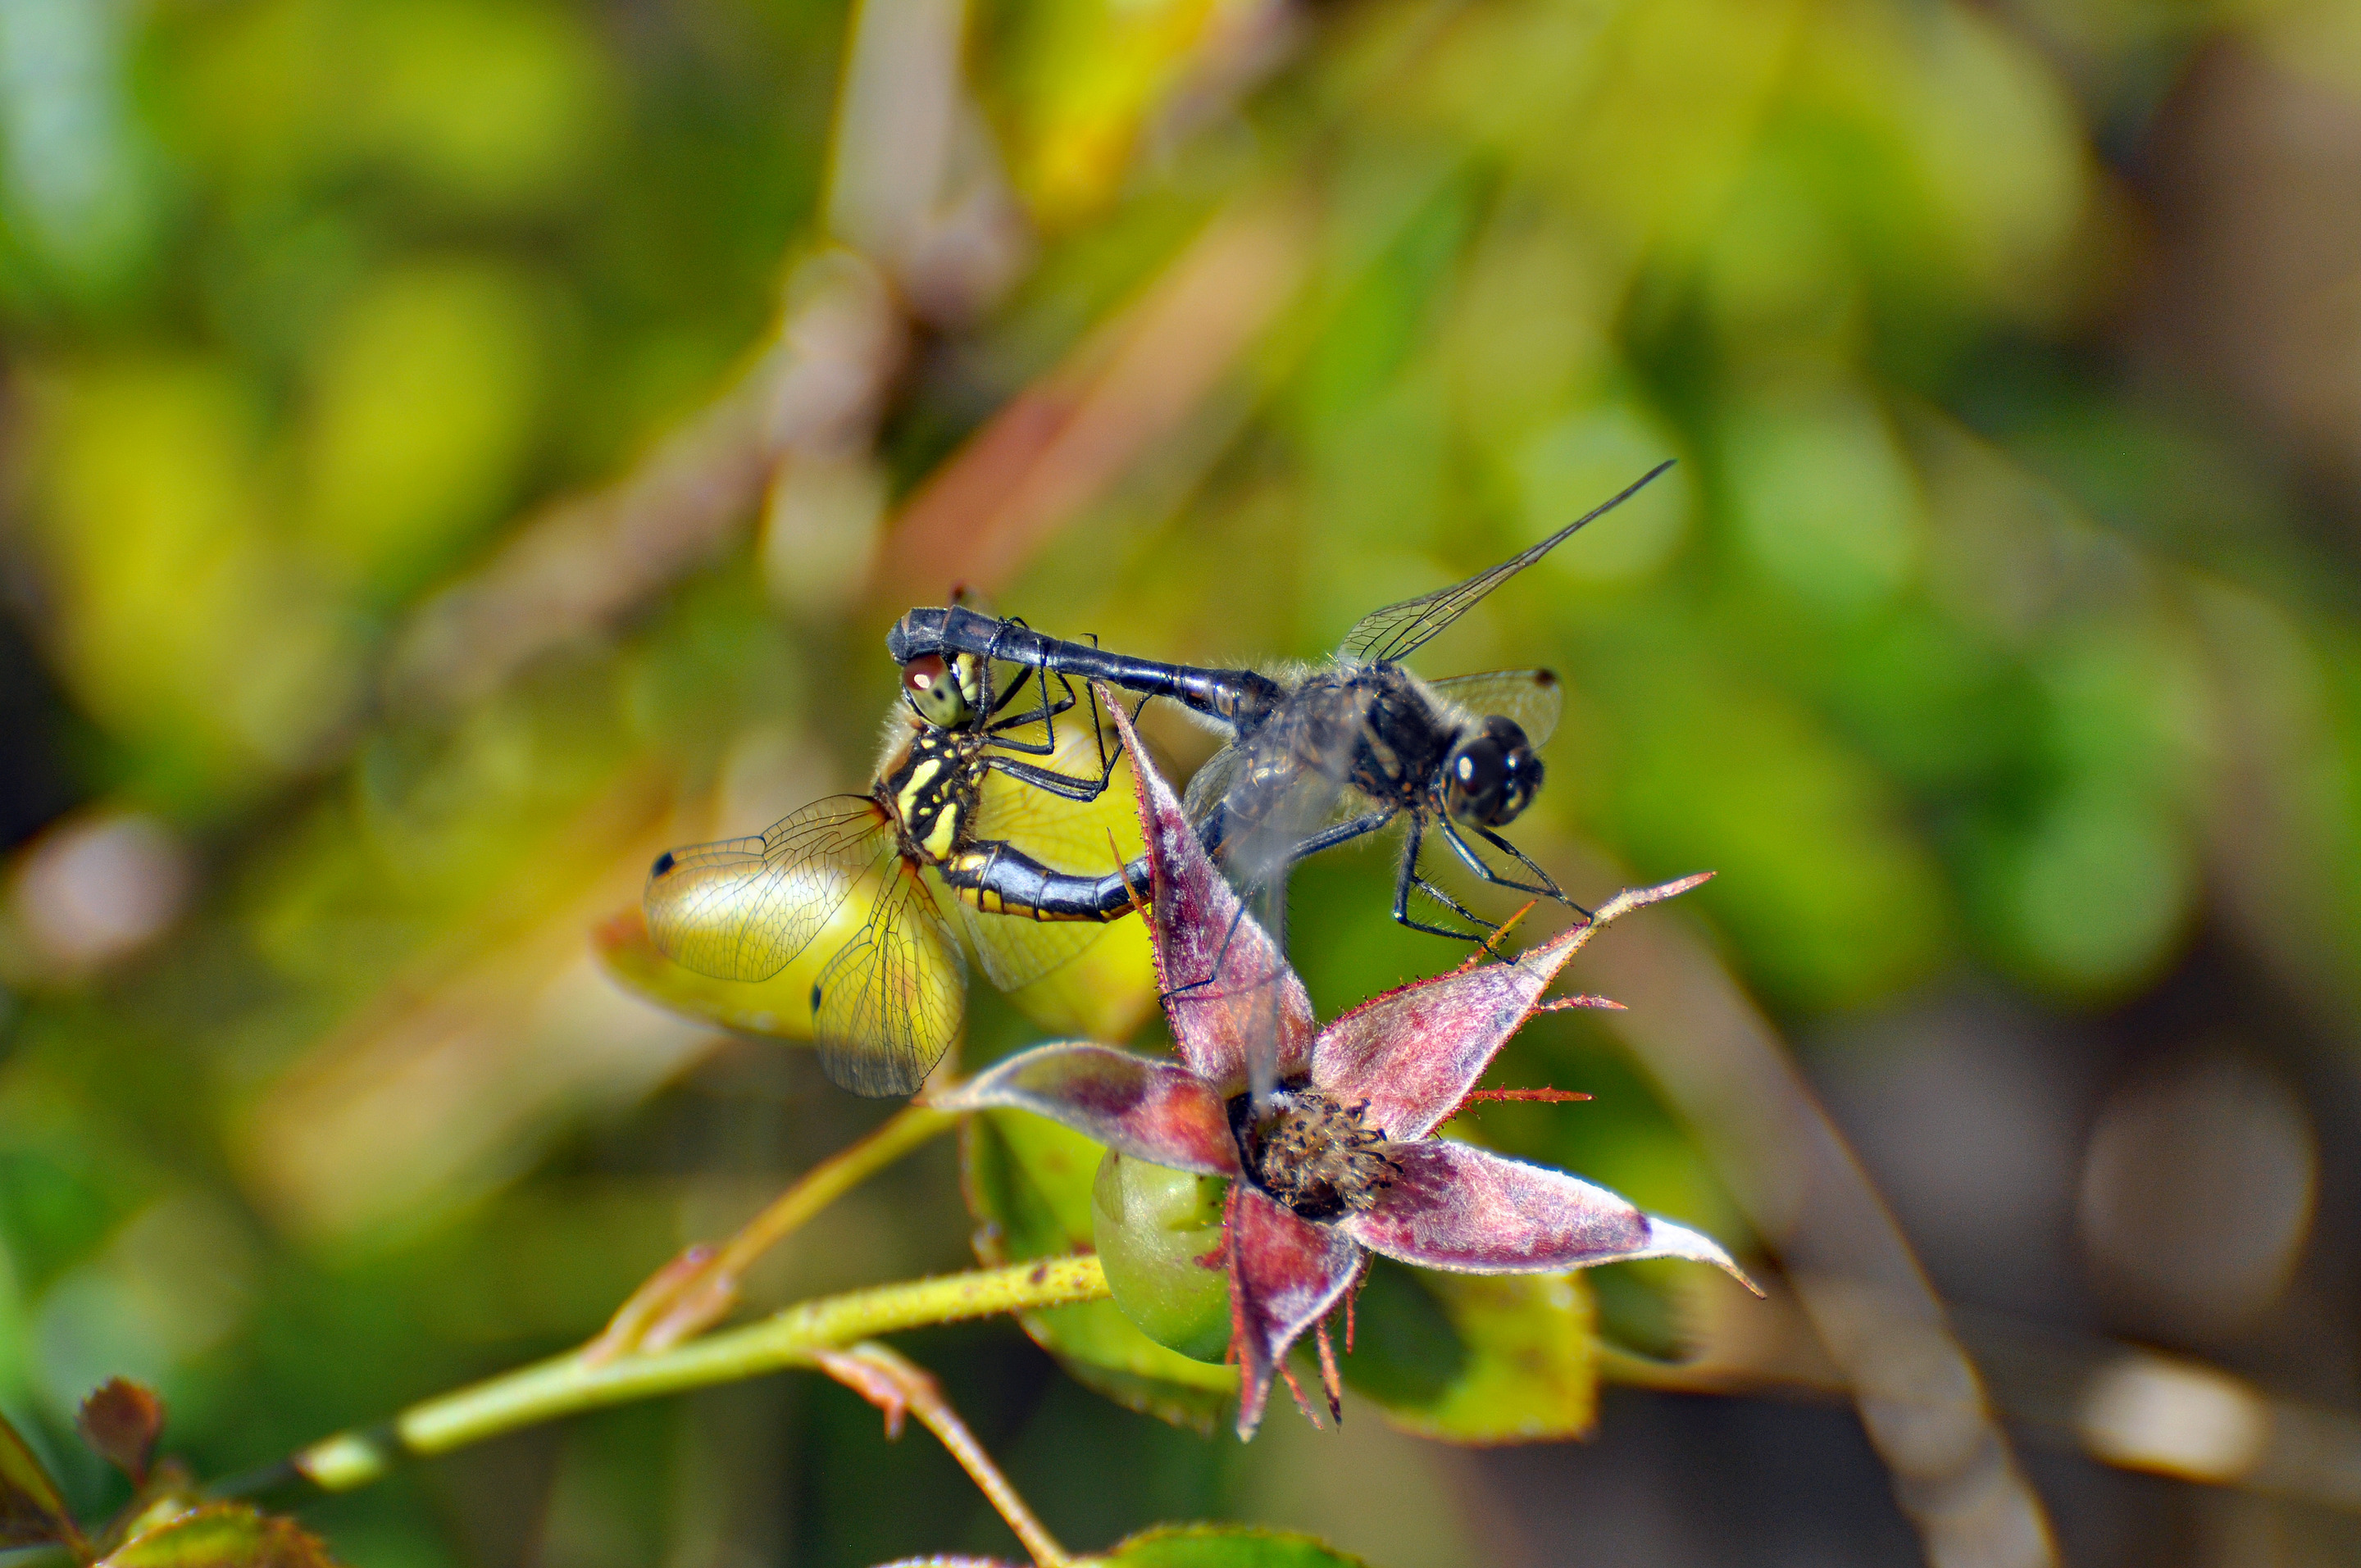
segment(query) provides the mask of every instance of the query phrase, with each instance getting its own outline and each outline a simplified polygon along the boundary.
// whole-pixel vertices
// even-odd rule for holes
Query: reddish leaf
[[[136,1485],[144,1484],[165,1416],[163,1403],[154,1391],[130,1379],[115,1377],[99,1387],[82,1402],[76,1423],[84,1441],[94,1452],[128,1475]]]
[[[1315,1022],[1307,991],[1275,943],[1253,917],[1243,914],[1238,898],[1205,852],[1177,796],[1152,765],[1135,768],[1141,821],[1152,861],[1153,900],[1148,916],[1158,970],[1177,1056],[1224,1096],[1245,1086],[1249,1043],[1277,1026],[1279,1076],[1290,1079],[1305,1070]],[[1129,756],[1144,755],[1122,704],[1103,694]]]
[[[0,1417],[0,1548],[56,1542],[79,1543],[81,1536],[51,1477],[6,1419]]]

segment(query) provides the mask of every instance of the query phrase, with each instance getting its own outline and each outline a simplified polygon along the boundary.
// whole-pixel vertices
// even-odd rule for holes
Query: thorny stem
[[[882,1343],[865,1343],[840,1352],[823,1352],[816,1358],[821,1369],[878,1407],[884,1413],[888,1438],[898,1437],[905,1411],[914,1412],[957,1460],[1041,1568],[1062,1568],[1071,1558],[1031,1510],[942,1394],[932,1376]]]
[[[348,1490],[378,1481],[401,1458],[440,1453],[516,1429],[601,1407],[760,1376],[785,1368],[817,1365],[820,1355],[857,1341],[920,1326],[1105,1299],[1109,1288],[1096,1255],[1048,1259],[864,1289],[796,1304],[751,1324],[664,1350],[590,1362],[578,1353],[562,1355],[414,1406],[380,1430],[346,1431],[315,1443],[294,1457],[294,1469],[327,1491]]]
[[[673,1259],[638,1288],[581,1354],[594,1365],[629,1353],[664,1351],[696,1335],[725,1315],[736,1302],[744,1275],[762,1255],[862,1180],[958,1124],[958,1116],[926,1106],[912,1105],[896,1113],[862,1138],[812,1168],[744,1225],[718,1250],[694,1246]]]

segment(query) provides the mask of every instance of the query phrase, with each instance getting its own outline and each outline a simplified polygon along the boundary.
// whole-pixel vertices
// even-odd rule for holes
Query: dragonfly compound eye
[[[1444,766],[1445,805],[1454,819],[1486,826],[1500,826],[1511,821],[1523,811],[1541,784],[1543,767],[1521,728],[1510,719],[1497,716],[1487,718],[1453,751]]]
[[[969,697],[940,655],[928,654],[917,657],[903,668],[903,685],[913,706],[926,721],[941,728],[953,728],[964,722],[971,715]]]

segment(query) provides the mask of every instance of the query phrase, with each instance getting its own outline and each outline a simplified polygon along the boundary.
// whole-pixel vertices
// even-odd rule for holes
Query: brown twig
[[[1697,1137],[1758,1233],[1782,1259],[1806,1317],[1842,1378],[1936,1568],[2045,1568],[2058,1561],[2045,1513],[1986,1400],[1974,1365],[1948,1326],[1942,1307],[1874,1187],[1795,1068],[1784,1042],[1710,948],[1675,920],[1638,923],[1594,959],[1633,1008],[1609,1019]],[[1575,883],[1609,880],[1602,857],[1589,852]]]
[[[1060,1568],[1073,1561],[1029,1508],[943,1396],[939,1384],[929,1374],[882,1343],[866,1342],[840,1351],[822,1352],[814,1358],[818,1367],[884,1411],[888,1439],[899,1437],[906,1413],[914,1414],[945,1446],[1014,1532],[1039,1568]]]

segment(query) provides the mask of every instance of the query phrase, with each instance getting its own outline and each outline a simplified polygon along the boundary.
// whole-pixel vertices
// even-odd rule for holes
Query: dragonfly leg
[[[1553,877],[1510,841],[1479,824],[1467,825],[1475,833],[1532,871],[1539,880],[1539,885],[1530,884],[1501,875],[1478,857],[1459,837],[1457,826],[1445,819],[1444,830],[1459,852],[1486,882],[1554,899],[1589,920],[1593,913],[1570,899]]]
[[[1223,944],[1216,953],[1209,972],[1202,978],[1178,985],[1159,996],[1159,1003],[1163,1003],[1213,984],[1218,978],[1228,951],[1246,912],[1242,901],[1227,927]]]
[[[1054,722],[1047,677],[1038,666],[1028,665],[1011,684],[1007,692],[995,699],[991,689],[993,665],[998,659],[1003,638],[1012,630],[1031,630],[1018,618],[1009,618],[994,622],[994,630],[979,661],[984,690],[984,707],[987,720],[994,719],[1024,687],[1028,675],[1035,679],[1042,700],[1039,709],[984,726],[989,733],[1019,724],[1040,722],[1048,731],[1047,739],[1040,743],[1001,741],[1007,748],[1033,754],[1051,754],[1055,748]]]
[[[1170,1002],[1213,984],[1218,979],[1231,946],[1248,912],[1243,900],[1232,917],[1222,946],[1217,950],[1209,972],[1200,979],[1180,984],[1159,995],[1159,1004],[1169,1006]],[[1254,983],[1256,988],[1269,985],[1275,978],[1274,974],[1266,976]]]
[[[1407,927],[1433,935],[1489,945],[1490,934],[1499,927],[1471,912],[1444,891],[1418,874],[1416,866],[1424,829],[1423,822],[1413,817],[1400,866],[1391,914],[1395,920]],[[1411,890],[1421,891],[1482,930],[1478,933],[1461,931],[1421,921],[1410,914],[1409,900]]]
[[[1110,755],[1104,729],[1101,724],[1098,703],[1094,695],[1089,704],[1094,743],[1101,769],[1102,782],[1111,778],[1116,756],[1120,755],[1120,743],[1114,757]],[[1054,710],[1060,713],[1069,711],[1082,700],[1076,694],[1071,678],[1061,672],[1057,674],[1065,694]],[[1046,674],[1042,678],[1046,689]],[[1044,717],[1045,726],[1050,722]],[[1053,727],[1050,732],[1054,742]]]
[[[1289,853],[1288,859],[1290,863],[1384,828],[1397,814],[1396,808],[1377,811],[1331,828],[1297,844]]]
[[[1051,755],[1057,749],[1054,716],[1070,710],[1077,703],[1070,682],[1060,676],[1066,696],[1054,701],[1050,697],[1048,674],[1037,668],[1027,668],[997,700],[991,704],[984,728],[998,747],[1031,755]],[[1005,718],[995,718],[1022,689],[1028,676],[1037,683],[1041,697],[1040,706]],[[1011,729],[1038,723],[1045,729],[1045,739],[1039,741],[1020,741],[1007,739],[1002,732]],[[988,682],[993,657],[989,653],[983,660]]]
[[[1094,734],[1098,739],[1101,770],[1095,778],[1082,777],[997,756],[983,757],[981,766],[996,770],[1071,801],[1088,802],[1095,799],[1107,788],[1121,755],[1120,746],[1112,756],[1107,752],[1103,733],[1096,729],[1096,703],[1093,707]],[[1030,755],[1047,754],[1054,749],[1051,745],[1033,746],[994,735],[990,743],[996,747]],[[1061,703],[1055,711],[1064,712],[1071,703]],[[1029,723],[1035,716],[1027,714],[1023,720]]]
[[[1005,757],[986,757],[982,760],[982,766],[1000,772],[1042,790],[1071,801],[1085,803],[1094,800],[1104,791],[1111,777],[1112,768],[1096,778],[1080,777]]]
[[[1388,808],[1335,826],[1295,845],[1287,855],[1288,864],[1379,829],[1389,824],[1397,812]],[[1211,974],[1166,992],[1167,998],[1202,988],[1217,977],[1246,908],[1242,901],[1216,955]],[[1218,806],[1200,826],[1201,842],[1208,833],[1213,836],[1206,845],[1209,854],[1218,848],[1227,818]]]

